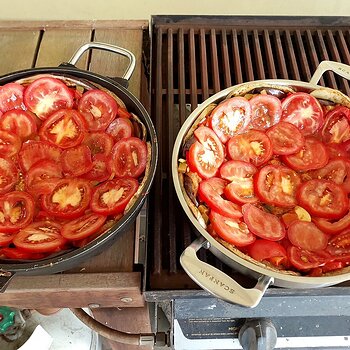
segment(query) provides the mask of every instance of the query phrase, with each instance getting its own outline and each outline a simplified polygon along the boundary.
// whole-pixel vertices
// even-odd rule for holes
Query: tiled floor
[[[2,338],[0,338],[0,349],[3,350],[86,350],[101,350],[100,342],[98,337],[72,314],[69,309],[61,309],[58,313],[48,316],[44,316],[33,310],[30,318],[26,320],[25,329],[23,334],[18,340],[11,342],[7,342]],[[35,329],[38,334],[33,334]],[[43,328],[39,328],[36,330],[39,325]],[[32,334],[33,339],[29,339]]]

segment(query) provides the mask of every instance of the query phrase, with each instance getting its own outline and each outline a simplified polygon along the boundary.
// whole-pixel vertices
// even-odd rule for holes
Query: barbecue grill
[[[248,330],[258,325],[264,330],[262,337],[266,339],[273,337],[275,328],[278,339],[275,348],[316,348],[320,347],[332,349],[350,346],[350,282],[332,287],[306,290],[269,288],[259,305],[253,309],[248,309],[214,298],[194,284],[181,267],[179,258],[184,249],[197,237],[177,199],[171,176],[171,153],[177,133],[189,114],[201,103],[215,93],[227,87],[247,81],[266,79],[283,79],[309,81],[318,64],[325,59],[350,64],[350,17],[244,17],[233,16],[207,17],[152,16],[151,57],[146,64],[150,70],[151,114],[159,139],[159,161],[154,183],[148,203],[147,216],[148,224],[140,234],[148,239],[148,247],[144,283],[144,297],[151,307],[154,331],[171,330],[171,345],[176,349],[240,349],[238,335],[244,340],[244,325],[249,319],[254,321]],[[200,259],[222,270],[246,288],[254,286],[256,281],[242,275],[226,266],[207,250],[203,249],[199,253]],[[350,96],[350,86],[348,81],[328,71],[318,83],[339,90]]]

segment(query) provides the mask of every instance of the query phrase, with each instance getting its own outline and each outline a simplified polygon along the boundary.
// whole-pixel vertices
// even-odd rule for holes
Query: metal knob
[[[238,337],[240,344],[244,350],[271,350],[275,348],[277,341],[277,332],[273,324],[270,320],[264,319],[248,320],[240,329]]]

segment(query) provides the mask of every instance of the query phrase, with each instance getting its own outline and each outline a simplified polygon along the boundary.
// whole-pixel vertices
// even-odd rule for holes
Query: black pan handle
[[[67,64],[75,66],[78,61],[81,57],[85,51],[92,49],[98,49],[115,53],[127,57],[129,60],[129,64],[125,72],[121,78],[112,78],[119,82],[123,80],[127,82],[131,77],[134,71],[136,64],[136,59],[134,54],[130,51],[124,48],[114,45],[104,43],[96,42],[90,42],[85,44],[78,49],[67,63]],[[123,85],[129,85],[124,83]]]
[[[13,272],[9,271],[1,270],[0,268],[0,293],[4,292],[7,286],[10,281],[14,276],[15,275]]]

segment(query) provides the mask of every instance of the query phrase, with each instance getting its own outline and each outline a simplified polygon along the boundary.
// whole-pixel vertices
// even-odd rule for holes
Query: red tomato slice
[[[131,117],[131,113],[129,113],[127,109],[123,107],[119,106],[118,111],[117,113],[118,117],[125,118],[129,118]]]
[[[17,233],[15,232],[5,233],[7,232],[0,232],[0,247],[4,247],[10,244]]]
[[[114,140],[112,136],[104,132],[91,132],[86,135],[84,141],[83,139],[83,144],[88,146],[93,156],[98,154],[102,155],[109,156],[113,147],[114,143]]]
[[[286,249],[280,244],[276,242],[263,239],[257,239],[248,249],[248,254],[254,259],[258,261],[267,261],[273,264],[278,267],[288,267],[288,261]]]
[[[242,208],[244,220],[248,227],[251,232],[260,237],[272,241],[277,241],[282,239],[285,235],[285,229],[282,223],[279,218],[272,214],[266,212],[258,208],[251,204],[245,204]]]
[[[128,138],[132,136],[133,136],[133,125],[131,121],[127,118],[116,118],[115,120],[110,123],[106,130],[106,133],[112,136],[114,140],[114,142],[117,142],[123,138]]]
[[[307,270],[319,267],[325,265],[326,262],[328,262],[330,255],[323,251],[313,252],[293,246],[287,247],[287,252],[289,260],[294,267],[300,270]]]
[[[224,189],[227,183],[224,179],[218,178],[212,177],[214,178],[207,179],[200,182],[198,191],[200,199],[203,201],[212,209],[225,217],[236,218],[242,217],[242,214],[238,205],[222,198],[222,194],[224,193]]]
[[[26,192],[18,191],[14,191],[4,195],[0,197],[0,232],[15,232],[31,223],[33,219],[35,207],[35,203],[33,197]]]
[[[4,194],[8,192],[13,189],[19,178],[19,174],[17,168],[15,164],[12,160],[3,158],[0,158],[0,194]]]
[[[60,164],[50,160],[41,160],[31,167],[25,177],[26,187],[27,189],[31,189],[35,190],[37,184],[45,182],[49,179],[59,179],[63,177],[62,168]]]
[[[328,241],[328,236],[319,229],[315,224],[311,222],[301,221],[294,221],[288,228],[288,237],[290,241],[294,246],[311,251],[316,251],[323,250],[327,247]]]
[[[20,138],[20,137],[15,134],[9,132],[3,131],[0,130],[0,157],[3,157],[10,158],[17,154],[21,148],[22,142]]]
[[[91,152],[88,146],[84,145],[81,145],[64,150],[61,155],[61,160],[62,168],[64,173],[70,176],[79,176],[85,174],[90,171],[93,167]]]
[[[104,215],[118,214],[123,212],[132,197],[136,192],[139,186],[139,184],[137,180],[133,178],[123,178],[105,182],[97,187],[95,189],[92,196],[91,205],[91,209],[96,213]]]
[[[263,130],[271,127],[279,122],[281,117],[282,112],[282,108],[280,100],[275,96],[259,94],[250,99],[249,101],[251,108],[251,125],[253,129]]]
[[[96,155],[92,157],[92,160],[93,166],[91,170],[83,175],[83,178],[88,179],[86,180],[96,181],[100,182],[108,180],[110,178],[111,174],[108,166],[109,160],[104,154],[96,154]]]
[[[93,89],[84,93],[79,102],[78,108],[79,112],[83,115],[89,126],[89,131],[104,131],[108,126],[115,118],[117,114],[118,110],[118,104],[112,96],[105,92],[100,90]]]
[[[273,153],[279,155],[288,155],[299,152],[303,148],[305,141],[304,137],[297,127],[292,124],[285,122],[280,122],[265,132],[271,141]]]
[[[331,234],[336,234],[346,229],[350,226],[350,211],[348,211],[348,213],[338,220],[329,220],[322,218],[317,218],[315,217],[312,219],[313,221],[319,229],[326,233]]]
[[[283,166],[278,166],[268,165],[260,169],[260,170],[255,177],[255,192],[262,202],[283,207],[292,207],[297,203],[296,198],[296,194],[297,188],[301,182],[299,176],[292,170]]]
[[[25,107],[23,101],[23,96],[24,88],[21,84],[15,83],[9,83],[2,86],[0,88],[0,111],[2,112],[6,112],[10,110],[17,109],[23,109],[24,111]]]
[[[93,213],[89,213],[78,218],[64,225],[61,232],[62,236],[69,240],[78,240],[83,239],[93,234],[104,224],[106,220],[106,216],[101,215]]]
[[[223,216],[216,212],[212,210],[209,215],[210,222],[214,230],[217,234],[221,238],[227,242],[236,246],[241,247],[246,246],[253,243],[256,239],[254,235],[250,232],[247,226],[243,221]]]
[[[27,139],[36,133],[37,129],[36,122],[33,115],[28,112],[22,110],[18,110],[14,109],[6,112],[1,116],[0,121],[0,129],[9,132],[18,136],[22,139]]]
[[[0,251],[0,259],[5,258],[5,259],[20,260],[37,260],[41,259],[45,257],[45,254],[41,253],[33,253],[27,252],[17,248],[1,248]]]
[[[111,171],[114,172],[117,177],[131,177],[138,178],[144,171],[146,167],[147,159],[147,148],[146,143],[138,138],[134,137],[131,137],[127,139],[123,139],[117,142],[112,149],[110,165]]]
[[[303,183],[299,188],[297,192],[297,197],[299,204],[311,214],[319,217],[331,219],[339,219],[347,212],[349,203],[346,193],[342,187],[330,181],[324,180],[310,180],[310,181]]]
[[[242,97],[233,97],[222,102],[213,110],[210,116],[211,123],[211,127],[222,142],[225,143],[233,136],[238,134],[244,131],[248,126],[250,121],[251,115],[251,108],[248,100]]]
[[[91,188],[88,181],[80,179],[61,179],[56,185],[50,194],[44,194],[41,198],[41,205],[42,209],[51,215],[58,218],[76,218],[83,214],[90,204],[91,194]]]
[[[304,136],[311,135],[315,134],[323,125],[324,120],[323,115],[323,111],[321,106],[317,99],[309,94],[300,92],[289,95],[282,103],[282,120],[289,123],[293,124],[301,131]]]
[[[348,157],[348,154],[346,150],[344,148],[343,150],[342,144],[332,143],[328,143],[330,144],[326,144],[326,148],[329,155],[330,159],[340,157]]]
[[[35,253],[42,253],[51,252],[59,250],[66,243],[66,239],[61,235],[61,226],[59,223],[52,221],[42,221],[40,222],[35,222],[22,229],[15,237],[13,240],[14,245],[18,248],[23,250],[23,251]]]
[[[42,77],[32,82],[24,91],[24,104],[29,110],[37,115],[40,119],[45,120],[49,115],[58,110],[67,108],[69,109],[73,107],[74,97],[70,90],[63,82],[58,79],[49,77]]]
[[[23,143],[21,151],[19,153],[19,164],[21,168],[26,173],[31,167],[33,165],[39,161],[46,159],[47,160],[51,160],[57,163],[61,162],[60,161],[61,149],[55,146],[45,142],[37,141],[30,141]]]
[[[233,160],[225,162],[221,167],[220,170],[220,176],[225,179],[231,181],[225,188],[224,192],[226,197],[230,200],[239,203],[237,204],[246,203],[253,203],[258,200],[254,193],[253,175],[258,171],[255,166],[249,163],[241,161],[236,161]]]
[[[343,265],[346,266],[350,265],[350,232],[349,228],[330,239],[328,245],[327,250],[331,255],[334,261],[342,262]]]
[[[87,126],[84,119],[78,112],[74,110],[65,109],[61,109],[51,115],[45,120],[40,129],[39,132],[41,139],[57,146],[64,149],[76,146],[80,144],[84,138]]]
[[[350,140],[350,109],[343,106],[337,106],[326,114],[325,119],[325,123],[322,129],[322,138],[324,142],[329,143],[341,143]]]
[[[266,162],[271,158],[272,154],[272,147],[271,143],[269,139],[264,132],[256,130],[249,130],[248,132],[243,134],[237,135],[233,137],[228,141],[227,148],[229,156],[234,160],[239,160],[247,162],[250,162],[256,166],[259,166]]]
[[[194,133],[194,134],[198,141],[194,142],[191,146],[188,153],[188,164],[192,172],[196,172],[204,179],[213,177],[216,174],[224,159],[224,150],[221,142],[214,132],[209,128],[204,126],[200,126]]]
[[[282,156],[283,161],[294,170],[305,171],[317,169],[324,167],[328,163],[329,157],[325,145],[320,141],[314,138],[306,138],[304,146],[298,153],[289,155]]]

